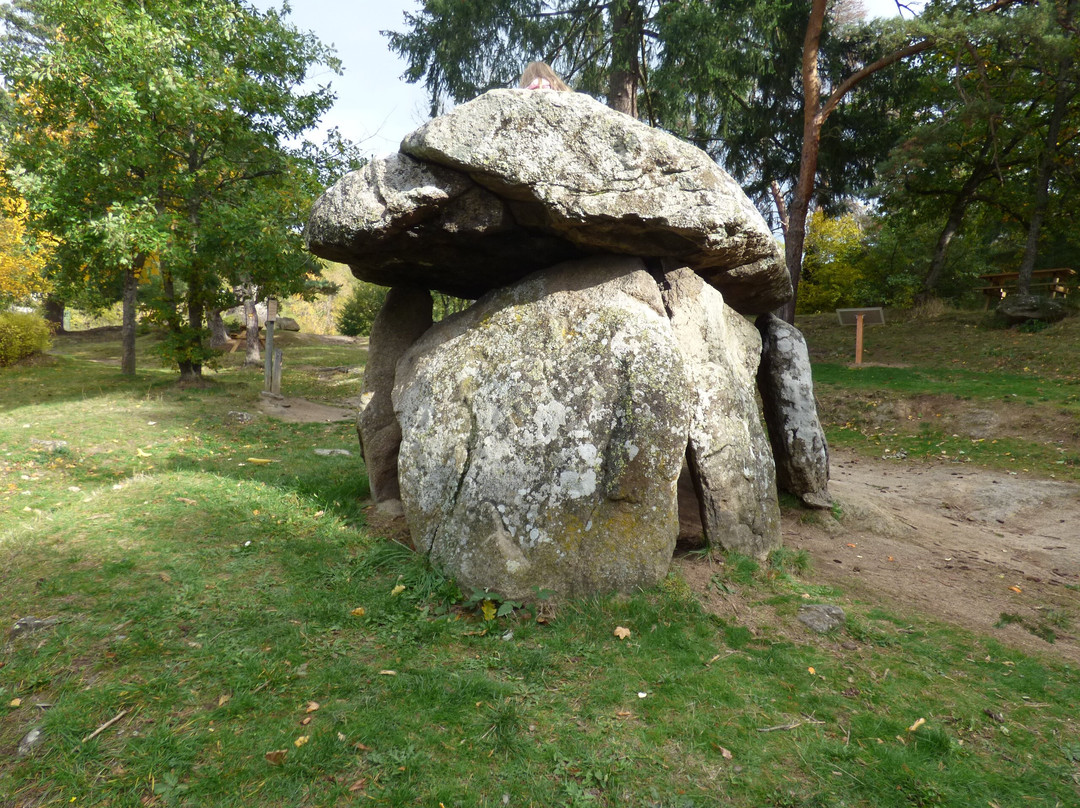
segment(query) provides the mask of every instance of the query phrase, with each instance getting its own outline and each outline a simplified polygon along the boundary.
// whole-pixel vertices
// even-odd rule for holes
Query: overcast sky
[[[336,105],[324,119],[325,128],[337,126],[345,137],[360,143],[365,152],[381,155],[396,151],[401,138],[427,120],[425,93],[422,85],[411,85],[400,79],[407,65],[389,50],[383,30],[404,30],[403,13],[420,8],[419,0],[294,0],[289,19],[299,28],[314,32],[324,43],[333,44],[343,64],[344,74],[338,77],[328,70],[312,77],[319,83],[330,82],[337,95]],[[894,0],[862,0],[870,16],[892,16],[897,12]],[[258,8],[280,7],[282,0],[252,0]]]

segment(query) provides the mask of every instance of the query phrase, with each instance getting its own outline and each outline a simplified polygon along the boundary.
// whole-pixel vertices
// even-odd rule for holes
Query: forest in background
[[[574,88],[700,146],[737,178],[784,242],[800,314],[856,305],[909,306],[935,297],[964,307],[982,304],[980,274],[1015,270],[1023,292],[1037,268],[1072,266],[1075,252],[1078,130],[1076,0],[930,0],[916,14],[903,3],[897,18],[869,20],[859,0],[498,0],[455,5],[426,0],[386,35],[388,47],[405,59],[407,80],[425,84],[433,114],[493,87],[512,86],[529,60],[547,60]],[[164,329],[163,355],[190,378],[215,354],[210,334],[225,309],[269,296],[290,297],[328,331],[349,277],[331,280],[302,249],[301,229],[311,202],[323,187],[365,160],[357,146],[334,131],[323,145],[304,140],[335,101],[331,88],[306,81],[311,72],[341,67],[332,49],[289,22],[288,9],[261,11],[239,0],[131,4],[120,0],[18,0],[3,7],[1,128],[5,136],[0,227],[0,305],[40,305],[54,320],[63,305],[96,314],[118,303],[125,345],[133,345],[135,318]],[[124,372],[134,371],[134,350],[125,352]]]

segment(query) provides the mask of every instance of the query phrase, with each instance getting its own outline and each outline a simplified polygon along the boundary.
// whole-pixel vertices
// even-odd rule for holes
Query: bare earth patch
[[[352,408],[336,407],[312,402],[302,398],[284,398],[278,399],[260,396],[257,405],[258,409],[265,414],[289,423],[308,423],[319,422],[323,423],[355,420],[356,410]]]
[[[983,633],[1010,645],[1080,660],[1080,486],[957,465],[901,460],[878,461],[834,452],[830,488],[842,511],[838,522],[830,513],[785,512],[783,528],[786,547],[806,550],[814,560],[810,580],[835,585],[855,599],[911,609]],[[1002,625],[1002,615],[1010,615],[1013,621]]]

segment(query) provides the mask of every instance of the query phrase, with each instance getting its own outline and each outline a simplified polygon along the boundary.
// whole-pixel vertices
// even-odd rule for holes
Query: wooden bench
[[[1075,270],[1068,268],[1035,269],[1032,273],[1032,282],[1028,285],[1031,294],[1044,294],[1050,297],[1066,297],[1071,289],[1072,279],[1076,274]],[[998,272],[979,276],[981,280],[986,281],[988,285],[977,288],[986,298],[986,308],[1010,294],[1018,293],[1019,272]]]

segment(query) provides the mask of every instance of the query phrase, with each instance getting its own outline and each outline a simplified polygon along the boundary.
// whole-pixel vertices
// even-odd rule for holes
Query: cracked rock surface
[[[474,307],[435,325],[399,362],[393,399],[403,434],[399,458],[402,498],[415,546],[466,586],[486,587],[514,599],[533,596],[537,586],[568,597],[654,585],[667,574],[679,525],[675,489],[686,447],[690,405],[685,370],[655,281],[638,258],[609,257],[560,265],[482,298]]]
[[[759,421],[753,386],[761,342],[755,328],[689,269],[647,271],[643,259],[604,256],[558,265],[483,297],[470,309],[433,326],[398,362],[392,401],[402,434],[398,463],[401,496],[414,545],[466,587],[488,588],[514,600],[533,596],[537,587],[568,597],[655,585],[666,575],[680,527],[680,508],[699,510],[706,539],[725,548],[761,558],[781,543],[772,457]],[[697,497],[676,494],[685,459],[689,460]]]
[[[703,151],[578,93],[492,90],[430,122],[403,139],[400,154],[376,160],[340,180],[316,201],[306,232],[309,249],[321,257],[348,263],[358,278],[385,285],[411,284],[471,298],[551,264],[584,255],[612,253],[673,259],[695,271],[723,293],[727,304],[746,314],[772,310],[791,297],[791,283],[780,248],[760,215],[735,181]]]
[[[800,497],[810,507],[829,508],[832,500],[828,490],[829,469],[828,448],[824,432],[819,420],[814,397],[810,361],[805,340],[798,329],[772,314],[764,314],[755,322],[762,338],[762,356],[757,378],[762,401],[762,407],[775,462],[778,488]]]

